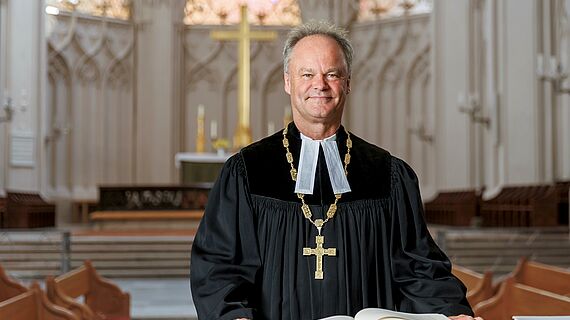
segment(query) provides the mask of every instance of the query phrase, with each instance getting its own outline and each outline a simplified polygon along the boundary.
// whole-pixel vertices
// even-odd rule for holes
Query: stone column
[[[0,193],[5,190],[27,192],[40,193],[43,176],[42,162],[44,149],[42,137],[43,123],[43,112],[45,105],[46,63],[46,42],[44,32],[45,11],[43,1],[31,0],[2,0],[1,4],[0,25],[0,64],[1,104],[3,108],[6,97],[10,97],[14,111],[11,123],[0,123],[0,172]],[[0,114],[4,117],[4,109]]]
[[[437,160],[436,178],[439,189],[464,189],[470,187],[470,165],[471,157],[469,145],[469,135],[470,121],[467,115],[459,112],[460,105],[465,105],[469,98],[468,72],[469,68],[468,38],[469,30],[467,23],[469,10],[469,0],[444,0],[434,2],[433,21],[433,66],[436,114],[438,125],[435,129],[435,137]]]
[[[183,32],[184,0],[134,0],[133,5],[133,17],[136,28],[136,100],[135,139],[136,146],[135,155],[135,182],[145,184],[172,183],[177,180],[174,164],[174,154],[180,150],[180,131],[181,90],[183,87],[181,81],[182,68],[181,57],[182,52],[181,41]]]

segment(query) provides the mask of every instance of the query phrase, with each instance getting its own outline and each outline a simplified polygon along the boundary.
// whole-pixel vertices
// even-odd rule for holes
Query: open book
[[[449,320],[445,315],[441,314],[419,314],[400,312],[378,308],[367,308],[360,311],[356,314],[354,318],[349,316],[342,315],[326,317],[320,320],[347,320],[351,319],[358,320]]]

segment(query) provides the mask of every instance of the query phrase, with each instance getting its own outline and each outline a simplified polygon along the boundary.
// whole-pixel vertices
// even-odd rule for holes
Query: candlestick
[[[210,124],[210,139],[213,140],[217,139],[217,122],[216,120],[212,120]]]
[[[204,122],[205,121],[204,106],[202,105],[198,105],[197,125],[196,146],[196,152],[201,153],[205,151],[205,143]]]

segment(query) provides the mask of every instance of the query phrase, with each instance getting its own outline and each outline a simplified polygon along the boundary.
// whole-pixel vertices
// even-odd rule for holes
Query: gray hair
[[[313,35],[320,35],[327,36],[335,40],[342,49],[347,67],[348,75],[350,75],[353,56],[353,48],[347,37],[348,31],[325,21],[310,21],[308,22],[297,26],[290,31],[285,42],[283,53],[283,58],[284,72],[287,73],[291,53],[294,47],[299,41],[305,37]]]

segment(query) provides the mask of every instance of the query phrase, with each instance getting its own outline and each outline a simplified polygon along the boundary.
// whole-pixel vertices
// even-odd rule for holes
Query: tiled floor
[[[121,287],[122,290],[131,294],[131,316],[133,320],[184,320],[197,319],[195,308],[191,298],[189,279],[180,278],[178,279],[111,279],[114,283]]]

